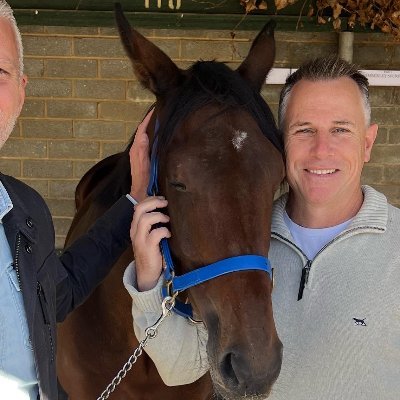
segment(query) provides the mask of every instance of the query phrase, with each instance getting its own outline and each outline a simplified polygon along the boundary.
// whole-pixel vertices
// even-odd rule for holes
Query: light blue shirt
[[[32,346],[29,338],[29,334],[21,290],[19,286],[15,270],[13,268],[13,260],[9,244],[5,234],[2,219],[13,207],[12,201],[2,183],[0,181],[0,398],[16,400],[36,400],[38,395],[38,383]]]
[[[287,226],[294,240],[294,242],[303,252],[307,256],[308,260],[313,260],[320,250],[331,241],[339,234],[347,228],[351,221],[351,219],[333,227],[323,228],[309,228],[303,227],[293,222],[285,211],[283,215],[285,223]]]

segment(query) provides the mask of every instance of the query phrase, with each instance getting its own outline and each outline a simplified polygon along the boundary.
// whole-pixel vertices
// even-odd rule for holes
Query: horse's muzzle
[[[221,356],[219,364],[217,368],[213,368],[211,373],[216,391],[226,400],[257,399],[264,399],[269,396],[270,391],[280,372],[282,360],[282,353],[283,345],[277,337],[272,349],[268,350],[269,357],[267,361],[263,363],[255,362],[254,357],[238,350],[229,351]]]

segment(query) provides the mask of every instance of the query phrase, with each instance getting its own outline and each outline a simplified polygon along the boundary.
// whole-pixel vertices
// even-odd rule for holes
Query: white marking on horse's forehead
[[[248,135],[248,133],[244,131],[236,130],[233,132],[233,136],[232,141],[234,148],[238,151],[240,151],[243,146],[244,142]]]

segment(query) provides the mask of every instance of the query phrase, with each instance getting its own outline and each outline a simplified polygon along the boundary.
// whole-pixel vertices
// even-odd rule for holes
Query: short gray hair
[[[13,29],[16,41],[18,56],[18,62],[19,74],[22,75],[24,70],[23,57],[23,47],[22,42],[21,35],[19,30],[14,16],[13,11],[9,4],[5,0],[0,0],[0,18],[3,18],[10,22],[12,29]]]
[[[313,81],[318,81],[336,79],[343,77],[347,77],[351,79],[357,84],[363,99],[366,124],[369,125],[371,118],[371,108],[369,98],[369,86],[368,79],[358,70],[356,66],[338,57],[329,56],[317,58],[304,64],[287,78],[284,86],[281,91],[279,105],[278,116],[279,126],[282,131],[284,130],[284,122],[287,106],[291,91],[296,83],[303,79]]]

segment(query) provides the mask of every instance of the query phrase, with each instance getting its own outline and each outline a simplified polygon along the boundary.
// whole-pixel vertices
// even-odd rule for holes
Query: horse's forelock
[[[217,103],[227,109],[232,108],[242,107],[254,117],[266,138],[272,142],[279,151],[283,152],[282,136],[277,128],[272,112],[260,94],[251,88],[241,76],[223,63],[212,61],[197,61],[185,72],[186,78],[182,84],[176,89],[176,93],[167,100],[164,121],[160,121],[160,133],[158,150],[160,154],[166,149],[174,131],[193,111],[212,103]]]

